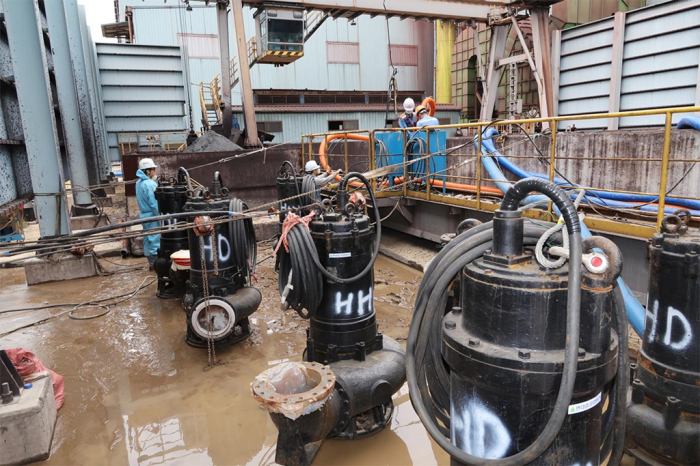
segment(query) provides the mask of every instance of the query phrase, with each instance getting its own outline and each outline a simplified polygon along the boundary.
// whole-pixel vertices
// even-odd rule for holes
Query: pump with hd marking
[[[250,334],[248,317],[259,307],[262,299],[261,291],[250,285],[250,277],[256,262],[256,240],[251,219],[235,220],[225,223],[217,223],[207,215],[188,218],[196,227],[188,230],[190,259],[188,291],[183,300],[183,305],[187,313],[187,332],[185,340],[189,345],[197,347],[208,347],[208,342],[217,347],[230,345],[246,339]],[[221,177],[217,171],[211,189],[200,188],[192,192],[183,209],[185,212],[224,211],[235,213],[248,209],[241,200],[228,198],[228,189],[222,186]]]

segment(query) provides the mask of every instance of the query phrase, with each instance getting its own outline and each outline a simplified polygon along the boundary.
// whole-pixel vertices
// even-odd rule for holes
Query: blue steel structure
[[[10,53],[14,70],[15,84],[21,117],[22,125],[36,212],[42,237],[63,235],[71,233],[68,211],[68,204],[64,189],[64,176],[53,105],[52,93],[47,61],[47,52],[43,42],[43,31],[41,24],[38,0],[30,1],[7,1],[3,4]]]

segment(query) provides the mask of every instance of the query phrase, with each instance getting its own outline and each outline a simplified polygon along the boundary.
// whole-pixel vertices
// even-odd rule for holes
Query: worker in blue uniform
[[[152,159],[145,158],[139,161],[138,168],[136,175],[138,179],[136,186],[136,195],[140,213],[140,218],[147,218],[154,217],[159,215],[158,205],[155,196],[155,190],[157,186],[156,180],[156,166]],[[144,236],[143,242],[144,250],[144,254],[147,258],[151,268],[156,259],[160,245],[160,235]],[[142,224],[143,229],[145,230],[159,227],[159,221],[146,222]]]
[[[417,117],[415,111],[415,101],[411,98],[406,98],[403,105],[405,112],[399,118],[398,123],[401,128],[411,128],[416,127]]]
[[[438,119],[429,115],[428,109],[422,106],[418,106],[416,109],[416,113],[418,118],[417,127],[436,126],[440,125]]]

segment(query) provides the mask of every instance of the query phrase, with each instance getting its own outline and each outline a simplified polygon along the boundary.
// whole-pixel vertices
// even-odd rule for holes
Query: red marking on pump
[[[598,256],[594,256],[591,260],[591,265],[594,267],[599,267],[603,264],[603,260],[599,257]]]

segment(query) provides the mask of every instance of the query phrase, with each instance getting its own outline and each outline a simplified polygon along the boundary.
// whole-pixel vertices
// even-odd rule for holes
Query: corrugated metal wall
[[[355,112],[299,113],[279,113],[257,112],[256,121],[278,121],[282,122],[283,133],[270,133],[275,135],[274,143],[300,141],[301,136],[305,134],[329,132],[328,122],[338,120],[357,120],[360,129],[373,129],[385,127],[386,117],[385,112]],[[439,119],[449,119],[451,124],[456,124],[459,120],[459,111],[444,111],[437,111],[435,117]],[[448,130],[448,137],[453,137],[456,130]],[[238,117],[241,122],[243,117],[241,113],[234,113],[234,117]],[[393,119],[393,111],[389,117]]]
[[[355,26],[345,19],[327,20],[305,45],[304,57],[293,63],[283,67],[275,67],[271,65],[255,65],[251,70],[253,89],[365,90],[370,91],[384,90],[388,88],[391,71],[389,60],[386,19],[380,17],[372,18],[364,15],[357,18]],[[193,11],[188,12],[183,8],[174,7],[169,1],[165,6],[162,0],[121,0],[120,7],[133,6],[135,40],[137,44],[177,45],[177,33],[208,34],[218,34],[216,23],[216,13],[213,7],[201,8],[201,2],[193,2]],[[393,18],[389,22],[391,43],[395,45],[413,45],[418,47],[418,66],[397,66],[398,72],[397,77],[399,90],[420,91],[431,95],[433,91],[433,22]],[[219,60],[189,57],[189,70],[193,103],[193,118],[195,127],[200,126],[201,110],[198,104],[198,83],[211,81],[220,71]],[[359,46],[359,64],[329,64],[327,56],[327,41],[336,42],[357,42]],[[248,40],[255,35],[255,23],[253,17],[253,9],[244,7],[246,36]],[[240,83],[232,90],[232,105],[241,105]],[[237,56],[231,19],[229,16],[230,34],[230,56]]]
[[[181,132],[188,128],[185,114],[187,99],[185,93],[186,78],[183,69],[182,50],[176,46],[149,46],[125,44],[97,44],[97,56],[103,96],[103,102],[110,156],[113,161],[119,161],[119,135],[127,133]]]
[[[619,97],[619,111],[696,105],[700,96],[699,84],[700,76],[700,3],[695,0],[675,0],[646,7],[625,14],[622,55]],[[613,17],[566,30],[561,33],[561,51],[558,96],[558,115],[605,112],[610,111],[613,62],[613,42],[615,38],[615,23]],[[621,118],[620,128],[659,126],[665,121],[663,116]],[[607,128],[607,121],[600,120],[575,121],[576,128]],[[675,115],[674,123],[683,116]],[[559,126],[564,127],[573,124],[569,122]]]

